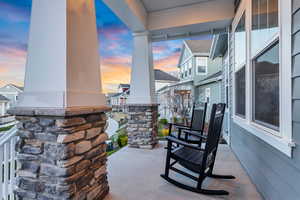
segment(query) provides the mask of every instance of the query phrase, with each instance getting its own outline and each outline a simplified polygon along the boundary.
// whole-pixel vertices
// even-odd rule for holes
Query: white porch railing
[[[18,128],[14,127],[2,135],[0,138],[0,200],[15,200],[17,199],[13,193],[13,187],[14,179],[16,176],[17,163],[16,158],[15,146],[17,137],[16,136],[17,129]]]

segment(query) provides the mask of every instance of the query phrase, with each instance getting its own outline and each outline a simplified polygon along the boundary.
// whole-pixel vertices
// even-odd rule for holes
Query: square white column
[[[133,58],[131,76],[130,95],[128,101],[129,104],[156,104],[155,91],[154,75],[153,64],[152,45],[151,38],[148,32],[133,33]]]
[[[106,105],[105,97],[102,92],[100,72],[100,65],[98,49],[98,43],[96,22],[94,0],[33,0],[32,9],[30,31],[27,62],[26,66],[25,85],[24,93],[20,95],[18,108],[48,108],[61,109],[77,107],[94,107]]]

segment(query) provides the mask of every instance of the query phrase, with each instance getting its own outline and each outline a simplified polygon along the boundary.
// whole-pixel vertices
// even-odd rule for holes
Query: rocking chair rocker
[[[208,135],[206,139],[205,148],[203,149],[199,146],[189,143],[178,138],[172,137],[167,137],[168,142],[165,172],[161,177],[173,184],[179,187],[193,192],[205,194],[210,195],[227,195],[230,193],[224,190],[210,190],[202,188],[202,184],[206,177],[226,179],[233,179],[236,177],[229,175],[219,175],[213,174],[213,170],[222,127],[222,125],[225,109],[225,104],[213,104],[212,109],[211,116],[209,126]],[[179,182],[169,177],[169,171],[172,170],[193,180],[197,182],[197,187],[192,187]],[[177,162],[182,166],[187,169],[199,175],[196,177],[186,172],[174,167]],[[194,131],[184,130],[185,134],[193,135],[199,137],[204,137],[201,133],[197,133]],[[172,148],[173,143],[179,145],[176,149]],[[171,164],[171,159],[175,160]]]

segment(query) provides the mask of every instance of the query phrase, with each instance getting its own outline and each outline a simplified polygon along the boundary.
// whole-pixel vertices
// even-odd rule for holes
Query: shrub
[[[126,146],[128,142],[128,136],[126,135],[120,135],[119,134],[118,139],[117,141],[120,148]]]
[[[178,123],[178,118],[177,117],[173,117],[173,121],[174,123]]]
[[[168,124],[168,120],[164,118],[163,118],[159,120],[159,123],[163,125],[167,125]]]
[[[169,134],[169,129],[164,128],[164,129],[161,130],[163,136],[168,136]]]

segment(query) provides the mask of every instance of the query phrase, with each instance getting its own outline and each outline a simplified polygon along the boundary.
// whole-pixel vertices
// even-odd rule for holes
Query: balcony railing
[[[4,135],[0,137],[0,200],[13,200],[17,199],[13,193],[14,184],[14,179],[16,176],[17,163],[16,158],[16,153],[15,149],[16,139],[17,139],[16,134],[17,130],[15,126],[13,128],[3,134]]]

